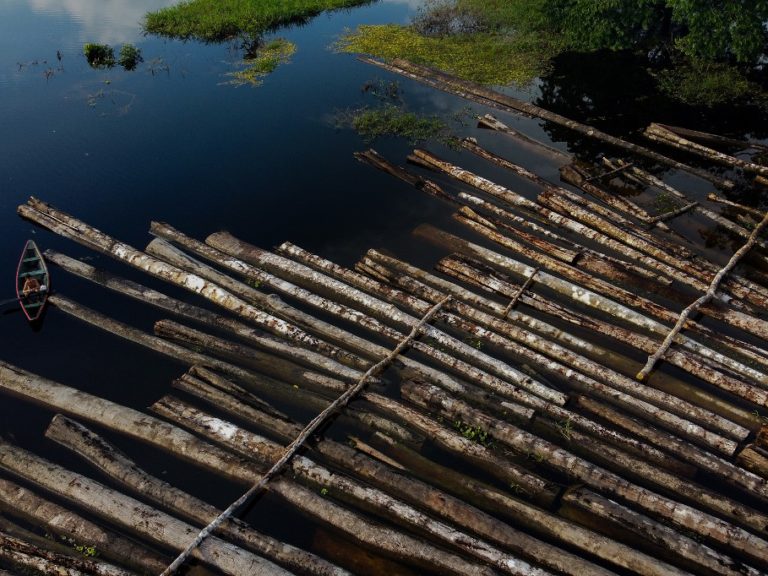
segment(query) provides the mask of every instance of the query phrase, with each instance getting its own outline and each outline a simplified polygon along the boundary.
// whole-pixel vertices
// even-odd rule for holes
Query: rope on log
[[[519,288],[505,308],[502,314],[502,318],[506,318],[511,310],[512,310],[517,303],[520,298],[523,294],[530,286],[533,282],[535,277],[538,273],[540,269],[537,266],[523,284]]]
[[[756,243],[759,235],[768,223],[768,212],[766,212],[761,222],[756,226],[747,242],[736,252],[725,266],[715,276],[705,294],[703,295],[682,311],[678,320],[655,353],[651,355],[643,368],[636,376],[639,381],[644,380],[658,361],[666,352],[686,322],[690,315],[712,299],[721,281],[739,261]]]
[[[170,576],[180,567],[187,558],[218,526],[249,501],[256,494],[262,490],[270,479],[280,472],[287,463],[301,448],[308,438],[338,410],[343,408],[350,400],[362,390],[370,377],[387,367],[419,333],[421,329],[451,298],[447,297],[430,309],[388,356],[369,368],[354,386],[350,388],[339,397],[309,423],[299,435],[285,450],[282,457],[244,494],[204,528],[190,544],[163,572],[160,576]]]

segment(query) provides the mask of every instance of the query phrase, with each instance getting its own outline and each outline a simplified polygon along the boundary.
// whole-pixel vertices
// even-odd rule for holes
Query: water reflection
[[[128,2],[121,0],[29,0],[29,5],[34,12],[47,15],[66,14],[80,26],[79,36],[81,41],[112,43],[137,42],[142,36],[140,23],[147,12],[165,7],[177,3],[176,0],[132,0]]]

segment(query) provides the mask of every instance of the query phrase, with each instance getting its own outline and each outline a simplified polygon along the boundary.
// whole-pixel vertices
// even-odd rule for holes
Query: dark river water
[[[25,222],[16,215],[16,207],[30,196],[41,198],[139,249],[147,245],[150,220],[164,220],[198,239],[223,228],[265,249],[287,240],[342,264],[351,265],[369,247],[386,248],[413,262],[427,265],[435,259],[427,246],[415,247],[410,231],[425,221],[451,228],[451,209],[356,161],[351,154],[369,147],[356,133],[334,125],[337,111],[376,103],[360,87],[388,75],[329,48],[343,31],[363,23],[406,22],[419,0],[386,0],[356,9],[318,16],[306,25],[276,32],[298,45],[296,54],[257,87],[228,85],[228,76],[242,56],[236,43],[208,45],[144,37],[139,24],[144,12],[172,3],[159,0],[12,0],[0,2],[0,300],[13,297],[15,265],[25,240],[32,237],[44,249],[49,247],[174,294],[178,293],[104,257]],[[55,309],[49,310],[41,330],[32,332],[21,313],[9,306],[0,317],[0,359],[55,380],[142,410],[171,390],[170,382],[187,368],[76,321]],[[554,72],[520,95],[618,132],[632,131],[654,113],[661,121],[684,113],[679,123],[762,137],[767,133],[763,117],[745,115],[719,121],[704,113],[648,102],[628,113],[643,79],[626,80],[619,74],[627,69],[620,59],[602,57],[601,64],[563,60]],[[52,414],[3,394],[0,398],[0,435],[63,464],[85,470],[61,449],[55,448],[42,436]],[[53,288],[64,295],[149,332],[162,314],[53,269]],[[223,506],[237,493],[204,472],[171,463],[163,455],[142,447],[142,463],[152,471]],[[146,60],[134,71],[90,69],[81,52],[84,42],[135,43]],[[273,534],[307,546],[313,531],[295,529],[306,522],[264,498],[255,505],[248,518]],[[398,79],[408,109],[449,118],[468,102]],[[557,166],[493,135],[483,135],[486,143],[546,177],[557,179]],[[542,139],[564,140],[565,136],[535,121],[503,117],[516,127]],[[401,163],[412,147],[404,141],[384,139],[374,146],[388,157]],[[458,154],[435,143],[430,148],[451,158]],[[554,145],[574,150],[585,144],[575,140]],[[461,163],[471,169],[483,164],[464,155]],[[485,173],[502,181],[511,178],[484,166]],[[605,71],[608,64],[618,70],[611,83]],[[477,135],[477,129],[465,126],[462,135]],[[523,193],[534,189],[518,182]]]

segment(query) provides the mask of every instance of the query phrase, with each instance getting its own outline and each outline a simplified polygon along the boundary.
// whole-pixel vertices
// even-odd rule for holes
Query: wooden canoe
[[[42,255],[33,240],[28,240],[22,252],[17,269],[16,278],[16,292],[18,300],[25,315],[30,322],[34,322],[40,318],[45,307],[50,289],[50,279],[48,269]]]

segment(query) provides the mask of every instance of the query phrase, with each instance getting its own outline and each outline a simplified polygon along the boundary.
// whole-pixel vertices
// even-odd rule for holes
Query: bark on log
[[[115,532],[101,527],[77,514],[41,497],[27,489],[7,480],[0,479],[0,506],[36,525],[44,527],[47,531],[95,548],[99,555],[142,573],[159,573],[167,564],[167,558]]]
[[[331,496],[366,507],[407,526],[430,535],[438,540],[482,561],[507,574],[532,575],[544,575],[549,573],[502,552],[482,541],[461,532],[420,512],[377,489],[367,487],[347,477],[337,474],[305,457],[297,456],[290,463],[290,468],[295,475],[315,486],[324,487]],[[263,438],[239,428],[230,423],[206,415],[190,406],[166,397],[151,408],[155,410],[242,455],[260,461],[268,460],[274,448],[263,450],[269,443]],[[464,562],[464,568],[474,573],[494,573]]]
[[[750,558],[764,567],[768,565],[768,542],[734,525],[684,504],[675,501],[633,484],[620,477],[571,454],[564,450],[497,419],[491,418],[478,411],[450,398],[434,386],[417,385],[411,382],[403,385],[402,394],[409,400],[429,409],[436,410],[450,418],[461,418],[472,425],[481,427],[499,441],[524,454],[534,454],[540,457],[542,466],[548,467],[598,490],[636,506],[646,513],[662,518],[686,530],[690,530],[708,540]],[[707,508],[726,515],[740,524],[747,524],[755,531],[764,535],[768,534],[768,527],[762,514],[734,502],[727,502],[719,495],[713,499],[707,499]],[[749,520],[742,515],[747,513]]]
[[[600,295],[571,282],[557,278],[545,272],[538,272],[538,282],[546,283],[547,287],[569,298],[657,334],[666,335],[668,328],[659,322],[609,298]],[[497,253],[439,230],[429,225],[423,225],[416,229],[416,234],[474,257],[478,257],[498,267],[526,277],[533,272],[533,268],[509,257]],[[733,371],[768,385],[768,376],[692,339],[685,335],[679,333],[677,342],[682,346],[706,358],[719,363]],[[768,391],[749,384],[731,379],[730,381],[718,381],[718,385],[725,390],[761,406],[768,406]]]
[[[68,418],[56,415],[46,431],[46,437],[73,451],[114,480],[151,501],[193,523],[205,525],[221,513],[217,508],[168,484],[144,471],[120,451],[94,432]],[[310,553],[262,534],[236,518],[224,522],[216,534],[221,538],[259,554],[296,573],[318,576],[342,576],[350,573]]]
[[[659,123],[654,124],[687,139],[730,147],[735,147],[741,150],[751,149],[768,151],[768,146],[759,142],[752,140],[741,140],[732,138],[724,137],[720,135]]]
[[[644,133],[645,137],[652,141],[668,145],[683,151],[703,157],[713,162],[726,166],[739,168],[745,171],[757,174],[763,176],[768,176],[768,167],[743,160],[691,141],[669,130],[662,125],[651,123],[646,129]]]
[[[83,476],[69,471],[0,440],[0,463],[4,469],[77,504],[92,513],[107,518],[126,529],[136,533],[158,544],[176,549],[183,549],[196,532],[194,527],[104,486]],[[195,557],[199,560],[227,574],[248,576],[282,574],[291,574],[270,562],[216,538],[211,538],[204,543]]]
[[[67,576],[93,575],[98,576],[135,576],[135,573],[101,561],[87,558],[80,558],[48,551],[36,546],[27,543],[4,532],[0,532],[0,559],[11,563],[25,569],[30,569],[46,575]]]
[[[761,476],[765,479],[768,479],[768,456],[764,455],[755,448],[754,445],[747,445],[739,454],[736,460],[739,465]]]
[[[333,360],[334,357],[346,357],[350,354],[320,339],[312,339],[311,335],[296,333],[291,345],[277,338],[266,335],[258,330],[239,321],[181,301],[131,281],[116,276],[87,264],[51,250],[45,250],[45,258],[68,272],[122,294],[182,317],[213,327],[226,330],[245,340],[251,345],[316,369],[320,369],[346,379],[355,380],[362,372]],[[368,363],[359,357],[354,363],[367,367]],[[298,344],[312,349],[307,350],[296,345]]]
[[[720,178],[706,171],[686,165],[643,147],[609,135],[592,127],[569,119],[535,105],[486,88],[478,84],[462,80],[444,73],[400,59],[387,63],[369,58],[360,58],[365,62],[405,76],[439,89],[506,111],[526,114],[546,120],[573,130],[585,136],[599,140],[608,144],[651,159],[671,167],[686,171],[726,189],[731,189],[735,186],[732,181]]]

